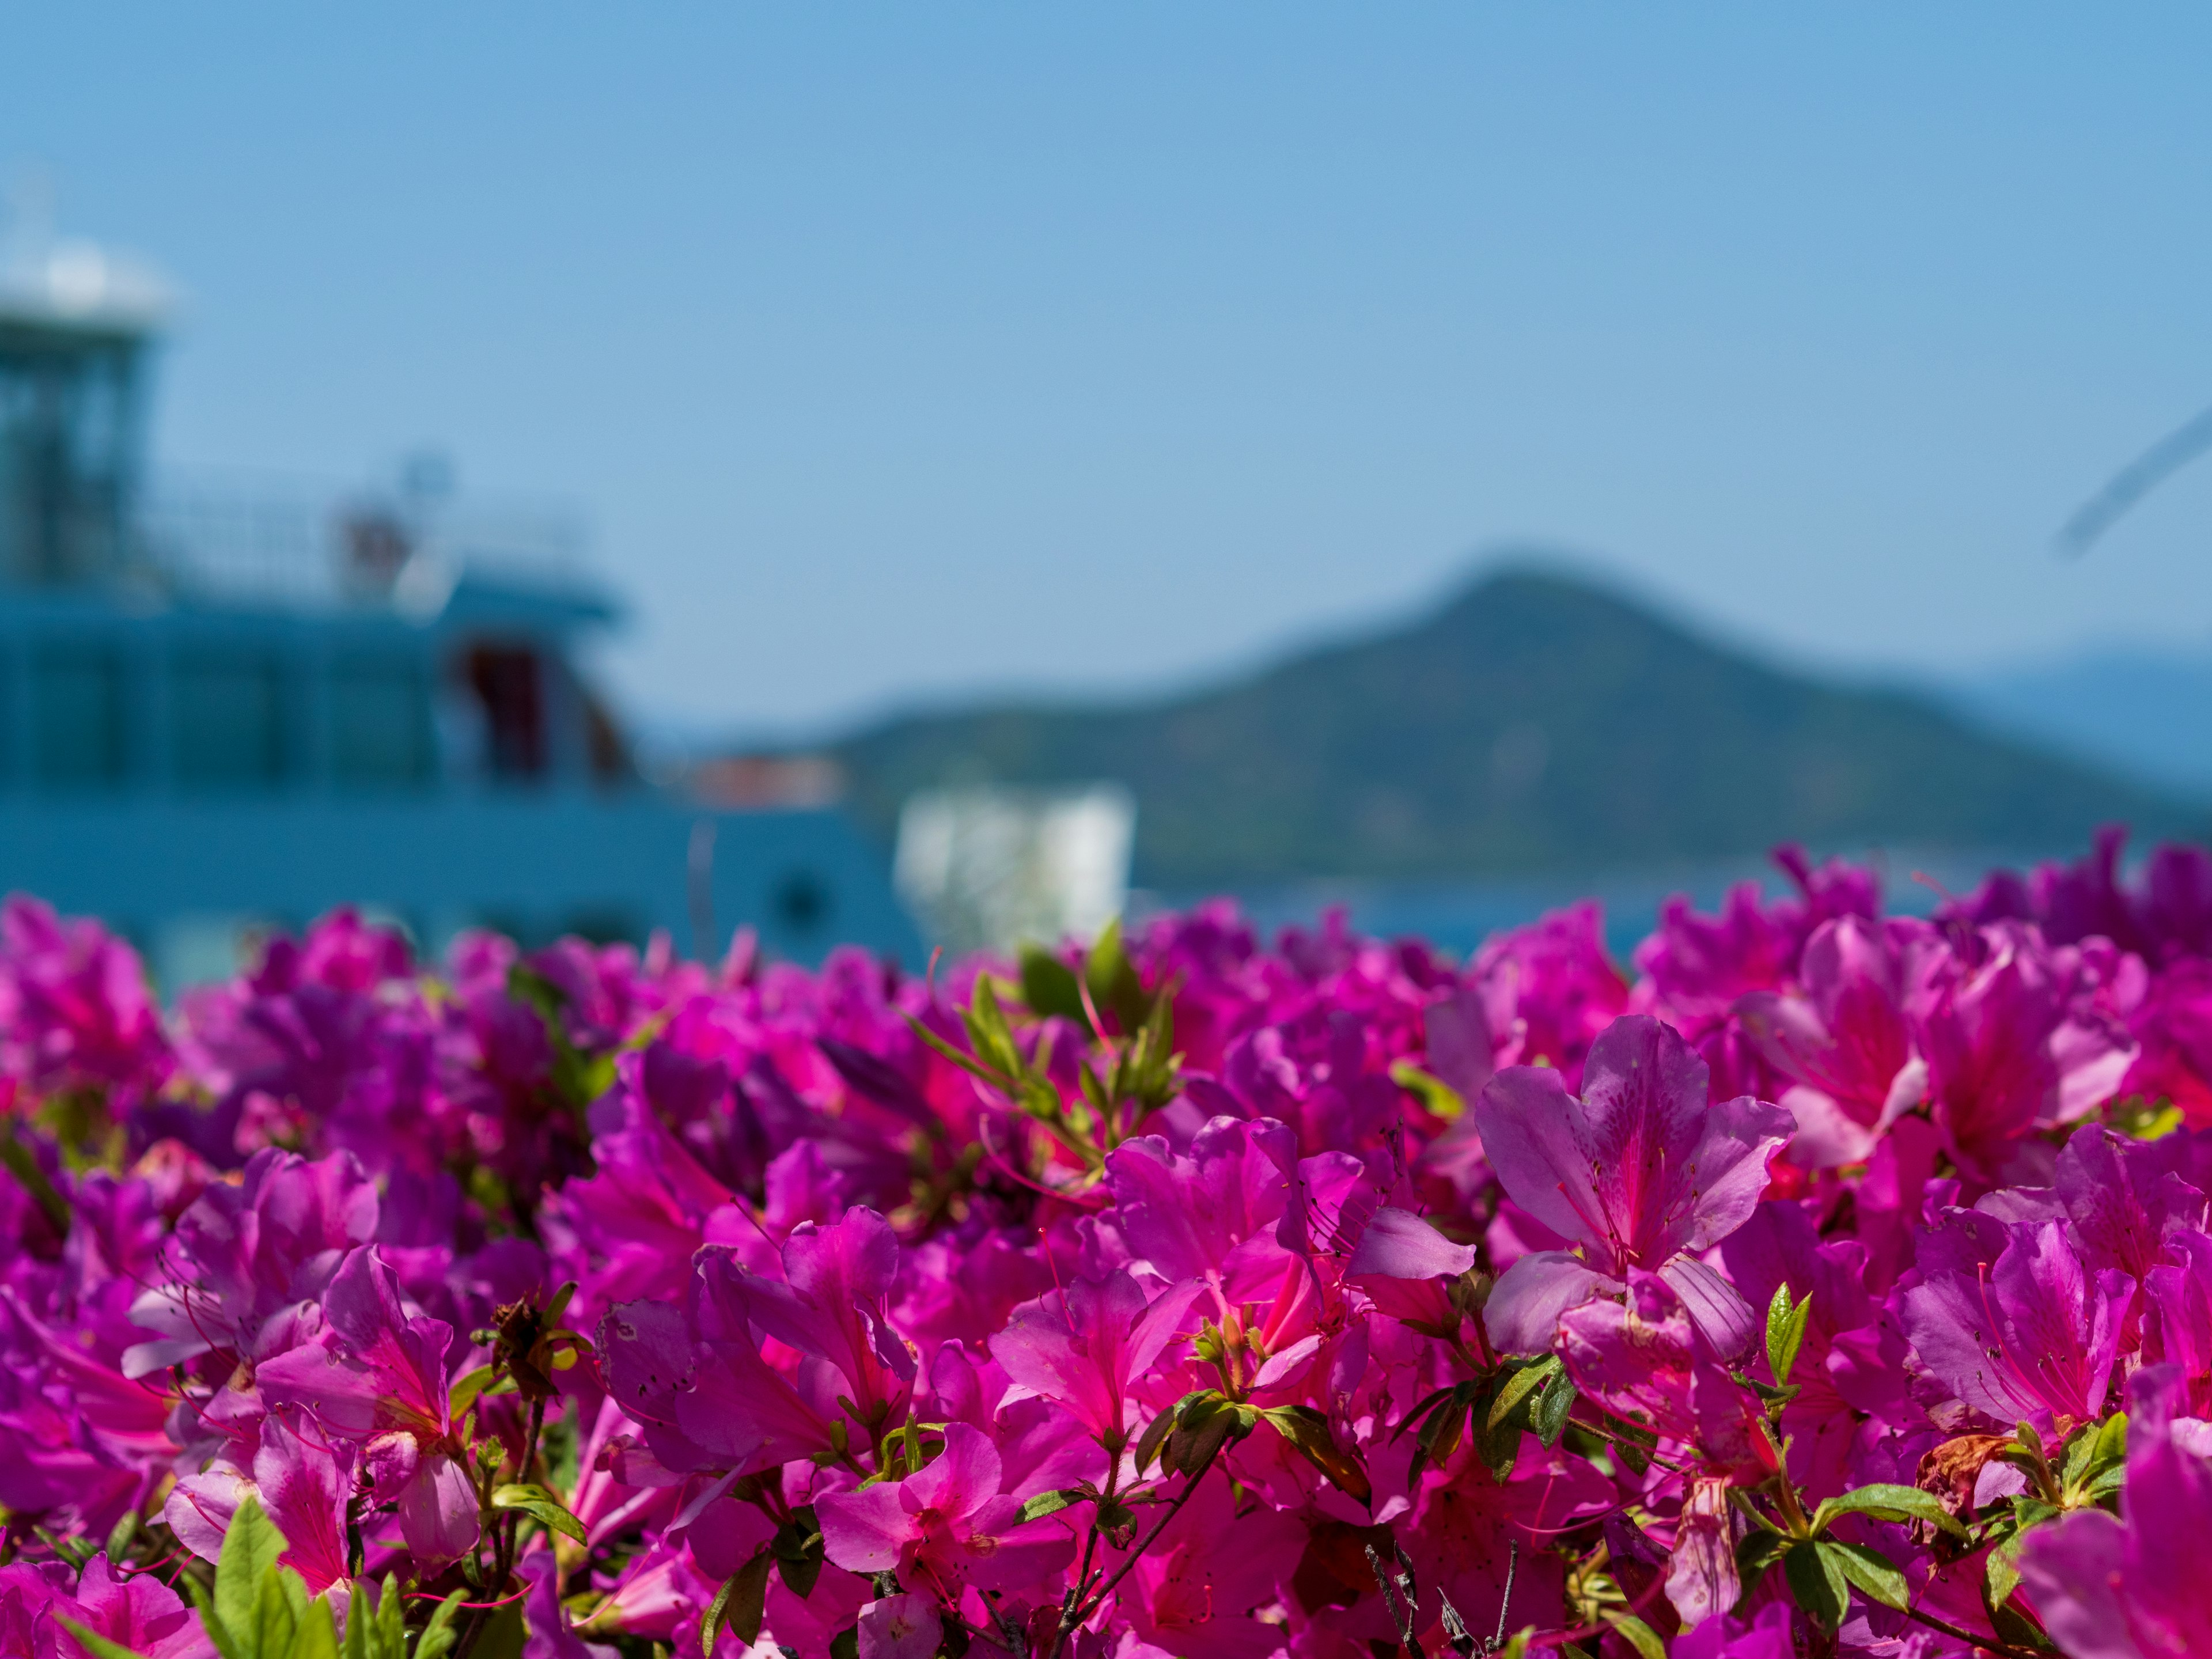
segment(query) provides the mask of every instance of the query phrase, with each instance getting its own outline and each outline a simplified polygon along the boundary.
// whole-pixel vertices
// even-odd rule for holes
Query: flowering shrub
[[[1623,972],[1587,905],[1492,940],[1467,964],[1328,926],[1262,946],[1224,905],[922,980],[849,952],[811,974],[736,949],[715,967],[570,941],[533,954],[475,935],[428,971],[399,938],[341,912],[164,1018],[123,944],[20,898],[0,918],[0,1653],[66,1659],[442,1659],[775,1653],[866,1659],[1350,1659],[1546,1649],[1594,1656],[2212,1651],[2212,857],[2167,847],[2126,885],[2114,836],[2081,866],[1996,878],[1924,921],[1885,915],[1869,872],[1783,854],[1790,896],[1738,889],[1716,917],[1673,905]]]

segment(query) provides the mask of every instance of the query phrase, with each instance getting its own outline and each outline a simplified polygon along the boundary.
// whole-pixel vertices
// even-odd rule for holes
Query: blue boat
[[[605,941],[668,930],[679,947],[708,955],[749,927],[767,951],[807,962],[848,941],[918,962],[920,938],[892,893],[884,858],[828,804],[719,811],[643,775],[623,732],[578,667],[579,646],[619,622],[619,605],[580,563],[574,528],[558,514],[490,514],[458,501],[434,465],[382,492],[149,489],[144,458],[150,368],[168,307],[157,278],[93,246],[46,241],[0,256],[0,884],[109,921],[138,941],[169,988],[229,970],[242,939],[351,902],[402,922],[433,950],[462,927],[492,925],[532,943],[568,932]]]

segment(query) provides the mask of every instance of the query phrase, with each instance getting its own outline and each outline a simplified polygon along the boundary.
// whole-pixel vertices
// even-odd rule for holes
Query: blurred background
[[[720,950],[740,925],[795,957],[850,939],[900,953],[1092,927],[1115,911],[1231,892],[1270,922],[1345,903],[1360,925],[1469,945],[1488,929],[1589,891],[1632,933],[1668,890],[1711,898],[1780,842],[1880,860],[1893,890],[1929,893],[1990,862],[2077,852],[2100,822],[2194,836],[2212,821],[2212,466],[2188,464],[2212,435],[2212,126],[2201,11],[1960,6],[1915,14],[1137,5],[1101,9],[381,8],[373,16],[258,6],[12,16],[0,82],[0,879],[131,928],[171,984],[226,969],[240,937],[351,898],[437,939],[472,921]]]

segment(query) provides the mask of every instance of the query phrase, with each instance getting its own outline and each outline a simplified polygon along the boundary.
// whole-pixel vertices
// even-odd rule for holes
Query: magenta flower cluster
[[[0,915],[0,1654],[52,1659],[574,1659],[586,1655],[900,1659],[1352,1659],[1546,1650],[1623,1658],[2065,1652],[2087,1659],[2212,1651],[2212,857],[2168,846],[2124,880],[2116,834],[2081,863],[1992,879],[1923,920],[1887,915],[1869,871],[1783,853],[1786,896],[1739,887],[1714,916],[1675,902],[1623,969],[1587,905],[1493,939],[1468,963],[1328,925],[1263,944],[1226,904],[921,978],[850,951],[811,973],[737,947],[715,966],[569,940],[538,952],[470,935],[437,967],[349,912],[268,945],[254,972],[161,1009],[123,942],[18,898]]]

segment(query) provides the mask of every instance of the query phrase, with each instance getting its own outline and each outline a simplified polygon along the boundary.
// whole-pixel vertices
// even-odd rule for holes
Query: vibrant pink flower
[[[908,1588],[956,1601],[964,1586],[987,1590],[1021,1589],[1043,1582],[1068,1565],[1076,1552],[1075,1534],[1063,1519],[1021,1520],[1023,1499],[1001,1492],[1001,1462],[988,1437],[965,1423],[946,1427],[943,1454],[906,1479],[823,1496],[816,1504],[829,1559],[850,1571],[866,1574],[895,1571]]]
[[[1695,1259],[1748,1218],[1766,1183],[1768,1164],[1794,1127],[1786,1112],[1747,1097],[1716,1106],[1707,1103],[1707,1067],[1672,1029],[1645,1015],[1617,1020],[1591,1048],[1579,1100],[1549,1068],[1517,1067],[1499,1073],[1473,1109],[1486,1152],[1509,1195],[1538,1221],[1579,1245],[1580,1256],[1544,1250],[1522,1257],[1500,1278],[1485,1312],[1492,1340],[1504,1352],[1546,1349],[1559,1313],[1607,1282],[1622,1283],[1632,1268],[1672,1274],[1715,1338],[1740,1346],[1745,1315],[1723,1282]]]
[[[479,1532],[477,1501],[463,1466],[464,1451],[449,1413],[447,1363],[453,1330],[442,1322],[404,1310],[396,1277],[373,1247],[351,1251],[331,1280],[322,1302],[323,1332],[319,1339],[261,1364],[256,1376],[262,1395],[271,1405],[290,1402],[303,1407],[324,1434],[353,1442],[359,1447],[361,1480],[380,1503],[398,1501],[401,1525],[410,1549],[430,1562],[452,1559],[471,1547]]]
[[[933,1659],[942,1641],[943,1622],[938,1606],[932,1595],[910,1593],[877,1599],[861,1608],[856,1625],[858,1659]]]
[[[88,1651],[61,1622],[64,1618],[146,1659],[213,1659],[216,1650],[202,1628],[198,1613],[186,1605],[180,1595],[151,1573],[118,1574],[101,1554],[95,1553],[86,1564],[73,1595],[56,1595],[47,1607],[48,1630],[42,1633],[56,1659],[91,1659]]]
[[[1146,1376],[1182,1331],[1183,1318],[1200,1287],[1193,1281],[1172,1286],[1149,1301],[1131,1275],[1118,1270],[1098,1281],[1083,1279],[1020,1306],[990,1344],[993,1355],[1012,1380],[1063,1406],[1110,1450],[1118,1451],[1132,1437],[1132,1383]]]
[[[2094,1508],[2077,1510],[2024,1534],[2020,1560],[2022,1588],[2054,1639],[2075,1659],[2180,1659],[2212,1651],[2212,1605],[2203,1594],[2208,1573],[2212,1573],[2212,1449],[2201,1420],[2178,1421],[2181,1378],[2174,1369],[2160,1365],[2139,1372],[2130,1382],[2127,1468],[2121,1518]]]
[[[2026,1419],[2045,1427],[2059,1416],[2077,1422],[2100,1418],[2135,1279],[2115,1268],[2088,1269],[2059,1221],[2006,1224],[1969,1212],[1955,1212],[1949,1226],[1921,1251],[1924,1280],[1900,1295],[1902,1323],[1922,1365],[1963,1402],[2003,1426]]]
[[[1914,1053],[1906,1005],[1917,961],[1939,946],[1937,937],[1923,925],[1902,920],[1877,924],[1853,915],[1823,923],[1805,945],[1799,972],[1802,994],[1765,989],[1747,994],[1737,1006],[1738,1018],[1768,1066],[1791,1084],[1778,1102],[1798,1120],[1790,1157],[1803,1167],[1826,1167],[1864,1160],[1879,1130],[1924,1097],[1926,1067]]]

